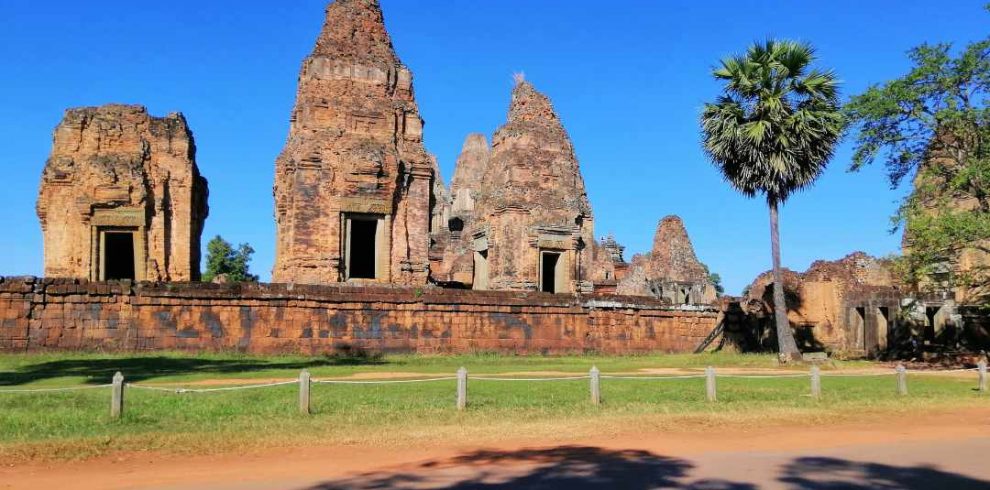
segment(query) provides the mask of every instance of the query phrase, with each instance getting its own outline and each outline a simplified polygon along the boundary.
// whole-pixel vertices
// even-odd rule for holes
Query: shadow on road
[[[477,451],[446,460],[423,463],[410,471],[389,474],[380,472],[363,474],[343,480],[326,482],[306,490],[434,489],[439,488],[460,490],[479,489],[564,489],[575,490],[617,488],[632,490],[642,490],[658,488],[678,488],[698,490],[752,490],[755,486],[715,480],[706,480],[687,483],[681,482],[693,466],[688,461],[656,455],[642,450],[612,450],[583,446],[564,446],[550,449],[527,449],[516,451]]]
[[[860,462],[836,458],[814,457],[797,458],[785,467],[779,480],[795,490],[856,490],[879,489],[891,490],[964,489],[990,489],[990,482],[943,471],[934,467],[926,466],[903,467],[876,463]]]
[[[304,490],[372,490],[451,489],[455,490],[512,489],[566,490],[615,489],[755,490],[764,486],[797,490],[855,490],[990,489],[990,482],[948,472],[926,466],[905,467],[822,457],[805,457],[792,460],[778,470],[775,465],[768,466],[764,474],[752,467],[754,482],[736,482],[718,479],[693,479],[690,474],[696,465],[686,460],[662,456],[640,450],[613,450],[584,446],[564,446],[557,448],[510,451],[479,451],[444,460],[426,462],[404,471],[367,473],[310,487]],[[719,473],[717,468],[704,468],[704,473]],[[731,455],[727,455],[726,464],[731,464]]]

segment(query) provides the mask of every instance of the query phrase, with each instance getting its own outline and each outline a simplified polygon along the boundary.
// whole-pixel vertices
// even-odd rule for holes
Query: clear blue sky
[[[769,265],[768,217],[763,201],[743,198],[723,183],[700,149],[697,120],[702,104],[719,93],[709,71],[717,60],[767,36],[807,40],[819,48],[820,64],[837,70],[849,95],[907,70],[906,50],[923,42],[965,42],[985,37],[990,20],[979,1],[694,1],[625,0],[617,3],[580,0],[381,0],[399,57],[414,71],[418,103],[426,122],[426,146],[437,155],[448,182],[463,139],[468,132],[490,133],[504,121],[514,71],[522,73],[553,100],[575,144],[594,209],[598,236],[611,232],[627,247],[627,255],[648,250],[658,219],[670,213],[683,217],[700,259],[723,276],[729,293],[737,293]],[[67,107],[119,102],[144,104],[155,114],[184,111],[195,133],[200,170],[210,180],[210,213],[203,241],[219,233],[232,242],[248,242],[257,250],[253,267],[266,280],[270,275],[274,251],[272,188],[275,158],[285,141],[300,62],[310,52],[323,20],[324,0],[259,1],[173,0],[166,2],[1,0],[0,9],[0,167],[3,173],[0,213],[0,275],[40,274],[42,267],[41,233],[34,209],[40,175],[51,144],[51,133]],[[801,271],[818,258],[834,259],[856,250],[883,256],[898,249],[899,237],[888,234],[889,220],[902,191],[890,191],[881,165],[856,174],[846,173],[851,150],[846,143],[816,187],[793,197],[782,210],[783,264]]]

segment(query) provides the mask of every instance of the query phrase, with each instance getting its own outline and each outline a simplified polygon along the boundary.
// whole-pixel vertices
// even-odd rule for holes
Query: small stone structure
[[[163,118],[153,117],[142,106],[109,105],[68,110],[55,131],[53,149],[44,169],[36,208],[44,236],[44,270],[47,277],[165,281],[199,281],[200,241],[203,224],[207,214],[208,183],[199,173],[195,159],[195,143],[185,118],[180,114],[171,114]]]
[[[311,55],[303,62],[288,140],[276,163],[275,192],[277,239],[273,281],[282,283],[327,284],[345,281],[362,281],[411,285],[426,284],[429,271],[429,236],[433,215],[435,163],[423,146],[423,122],[414,99],[412,73],[396,56],[377,0],[338,0],[328,5],[324,26]]]
[[[666,300],[674,304],[711,304],[715,302],[717,294],[709,279],[706,267],[698,260],[682,220],[676,216],[667,216],[659,222],[655,235],[651,252],[645,255],[638,255],[633,258],[631,267],[624,279],[620,281],[617,287],[618,294],[652,296]]]
[[[105,352],[161,349],[234,350],[255,353],[325,353],[342,350],[437,353],[489,352],[546,354],[595,352],[610,353],[689,352],[714,327],[717,314],[714,308],[677,308],[651,298],[557,295],[533,292],[465,291],[438,288],[340,284],[331,286],[240,284],[167,284],[116,282],[100,283],[71,280],[24,278],[0,278],[0,352],[45,349],[98,349]]]

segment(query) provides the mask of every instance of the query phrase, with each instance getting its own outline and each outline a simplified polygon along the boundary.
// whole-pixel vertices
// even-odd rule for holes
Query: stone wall
[[[57,349],[151,350],[158,349],[232,350],[256,353],[297,352],[311,354],[358,348],[376,351],[438,353],[484,351],[535,353],[602,352],[606,353],[689,352],[714,328],[717,311],[703,308],[674,308],[655,300],[616,296],[557,295],[531,292],[499,292],[377,286],[224,285],[184,283],[165,284],[18,278],[0,278],[0,350]]]

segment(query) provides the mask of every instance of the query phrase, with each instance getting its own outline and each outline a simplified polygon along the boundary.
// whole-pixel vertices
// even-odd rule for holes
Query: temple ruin
[[[715,302],[717,294],[714,286],[709,279],[709,270],[698,260],[682,220],[676,216],[667,216],[659,222],[654,238],[652,250],[647,254],[634,256],[629,271],[617,286],[617,293],[629,295],[652,296],[666,300],[674,304],[710,304]]]
[[[455,207],[463,211],[473,206],[473,223],[461,231],[462,239],[469,238],[472,260],[472,284],[475,289],[525,290],[555,293],[589,292],[593,290],[591,276],[593,233],[593,216],[572,144],[549,99],[520,77],[513,89],[507,122],[494,134],[489,161],[480,183],[475,187],[458,184],[454,189]],[[483,151],[481,140],[473,142],[479,152]]]
[[[277,237],[273,282],[283,283],[324,284],[351,281],[383,282],[409,285],[426,284],[429,271],[429,253],[435,164],[423,145],[423,122],[414,99],[412,73],[396,56],[377,0],[338,0],[327,6],[324,26],[311,55],[303,63],[287,144],[277,160],[274,190]]]
[[[68,110],[55,131],[53,148],[42,175],[37,210],[44,236],[44,270],[47,277],[104,280],[169,281],[198,281],[200,276],[200,237],[207,214],[208,183],[199,173],[195,159],[195,145],[192,134],[182,114],[171,114],[163,118],[154,117],[142,106],[109,105]]]

